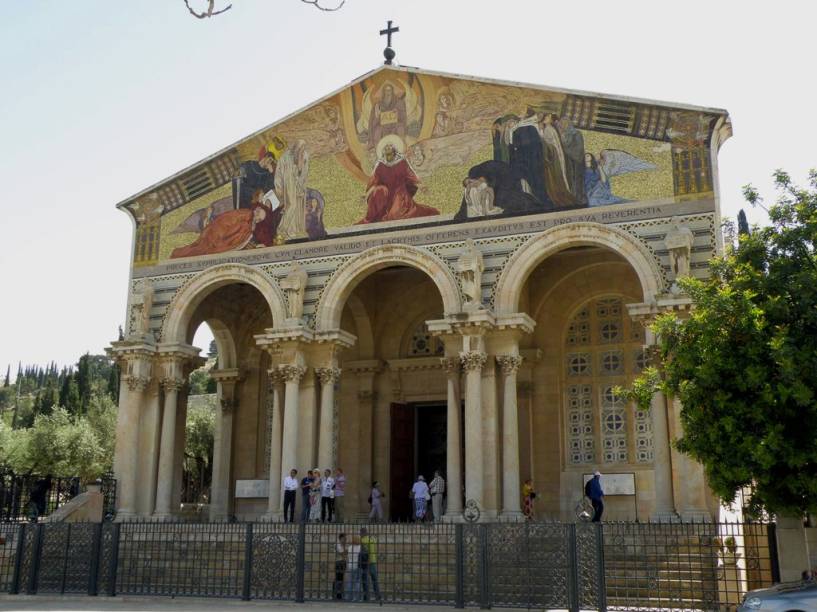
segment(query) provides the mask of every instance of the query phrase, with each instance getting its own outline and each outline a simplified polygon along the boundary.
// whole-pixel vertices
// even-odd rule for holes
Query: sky
[[[129,218],[113,206],[124,199],[344,85],[381,64],[384,42],[377,33],[389,18],[401,29],[393,38],[399,64],[439,71],[728,109],[735,134],[721,149],[719,160],[722,215],[734,218],[743,205],[741,186],[752,182],[769,201],[774,198],[771,172],[783,167],[800,183],[817,164],[811,144],[817,141],[817,123],[810,118],[817,87],[812,75],[815,3],[780,0],[776,3],[690,0],[674,4],[649,1],[584,2],[441,0],[348,0],[339,12],[322,12],[299,0],[233,0],[232,10],[211,19],[195,20],[180,0],[3,0],[0,27],[0,341],[0,375],[22,363],[71,365],[85,352],[100,353],[116,336],[125,316],[132,230]],[[747,209],[750,222],[765,223],[763,210]],[[195,341],[206,350],[207,332],[201,331]],[[206,6],[206,0],[189,0],[194,9]]]

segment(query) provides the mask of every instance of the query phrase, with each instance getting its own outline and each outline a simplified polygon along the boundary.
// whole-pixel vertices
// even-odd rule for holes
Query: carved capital
[[[174,378],[164,378],[161,382],[162,387],[166,392],[173,391],[178,392],[185,386],[186,382],[183,378],[172,377]]]
[[[338,368],[330,367],[324,368],[316,368],[315,371],[322,385],[330,385],[339,380],[342,371]]]
[[[509,355],[497,355],[496,360],[502,371],[503,375],[507,376],[516,373],[521,365],[523,358],[519,355],[507,354]]]
[[[150,378],[144,376],[130,375],[124,375],[123,377],[130,391],[135,392],[141,392],[145,391],[150,383]]]
[[[463,370],[468,371],[477,370],[481,370],[487,360],[487,355],[484,353],[476,351],[460,352],[460,360]]]
[[[279,368],[274,366],[268,370],[268,381],[271,386],[276,386],[285,382],[285,378],[282,371],[279,370]]]
[[[286,364],[278,367],[279,371],[280,371],[285,382],[300,382],[306,372],[306,367],[300,365]]]
[[[460,367],[460,359],[453,357],[446,358],[441,358],[440,361],[443,370],[449,375],[455,375],[459,373]]]

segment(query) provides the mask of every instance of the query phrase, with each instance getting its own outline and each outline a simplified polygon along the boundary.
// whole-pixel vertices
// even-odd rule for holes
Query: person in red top
[[[368,183],[366,193],[367,211],[365,217],[357,223],[363,224],[438,215],[440,211],[435,208],[417,203],[414,199],[419,183],[419,179],[401,153],[404,147],[402,140],[397,135],[390,135],[383,138],[378,145],[378,162]]]

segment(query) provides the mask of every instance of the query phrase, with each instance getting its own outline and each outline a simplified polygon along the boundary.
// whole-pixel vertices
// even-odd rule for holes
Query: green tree
[[[10,387],[10,363],[7,367],[7,372],[5,378],[4,385],[2,386],[6,387]]]
[[[670,314],[660,316],[652,326],[659,338],[657,367],[648,368],[628,393],[644,408],[656,386],[681,399],[683,434],[676,446],[703,464],[710,486],[723,500],[732,501],[739,487],[753,486],[752,504],[767,511],[791,514],[817,510],[817,254],[817,171],[810,172],[808,189],[796,186],[785,172],[777,171],[774,176],[780,196],[768,210],[770,225],[737,234],[736,243],[727,246],[724,256],[711,262],[711,275],[707,280],[684,279],[679,283],[695,303],[689,318],[681,320]],[[761,205],[761,198],[750,185],[743,192],[752,205]]]
[[[216,408],[214,398],[197,398],[201,401],[190,401],[187,412],[184,469],[186,473],[185,481],[190,484],[187,501],[201,502],[201,495],[208,493],[212,477],[212,466]],[[199,499],[190,499],[191,494],[198,494]]]

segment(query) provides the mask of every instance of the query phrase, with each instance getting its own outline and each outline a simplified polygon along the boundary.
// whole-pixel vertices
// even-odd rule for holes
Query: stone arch
[[[327,284],[322,294],[317,310],[316,328],[319,332],[338,328],[344,304],[354,289],[364,278],[381,269],[394,265],[405,265],[421,271],[428,275],[435,284],[441,295],[445,315],[461,311],[461,301],[458,283],[452,272],[441,259],[426,250],[406,245],[386,245],[369,249],[353,257],[337,270]]]
[[[210,329],[213,335],[218,353],[218,369],[227,369],[237,367],[237,350],[235,341],[231,332],[227,326],[220,319],[214,318],[207,318],[201,324],[206,324]]]
[[[217,289],[230,284],[239,283],[250,285],[259,291],[268,305],[274,325],[282,323],[286,317],[285,297],[273,279],[260,270],[244,264],[228,263],[215,266],[201,272],[191,279],[177,291],[168,307],[167,313],[162,332],[162,339],[166,342],[186,342],[187,328],[196,309],[207,296]]]
[[[497,282],[495,309],[497,315],[511,314],[518,310],[519,299],[524,283],[536,267],[549,256],[568,248],[579,246],[594,246],[606,248],[620,255],[631,265],[638,277],[643,291],[644,302],[651,303],[664,287],[659,265],[652,253],[632,235],[621,229],[600,223],[582,222],[568,224],[549,229],[531,238],[518,249],[507,262]]]

